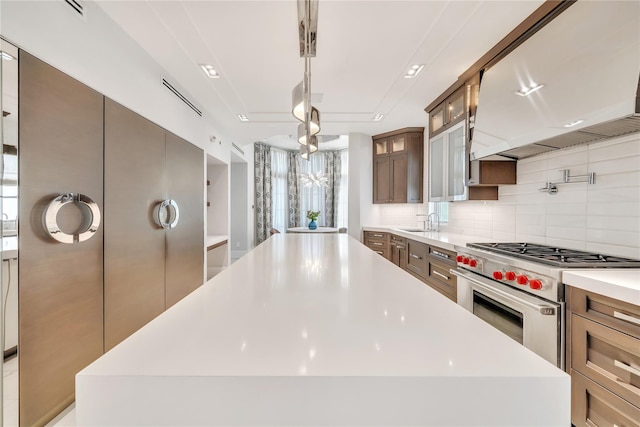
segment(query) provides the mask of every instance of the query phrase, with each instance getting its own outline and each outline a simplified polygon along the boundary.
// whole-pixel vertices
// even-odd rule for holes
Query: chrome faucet
[[[440,224],[438,215],[434,212],[427,216],[427,221],[429,224],[428,231],[432,231],[439,232],[439,228]],[[431,218],[434,217],[435,219],[435,227],[434,224],[434,219]]]
[[[423,224],[423,229],[424,231],[428,231],[427,223],[428,223],[428,215],[426,214],[416,214],[417,217],[427,217],[425,220],[418,220],[418,222],[422,222]]]

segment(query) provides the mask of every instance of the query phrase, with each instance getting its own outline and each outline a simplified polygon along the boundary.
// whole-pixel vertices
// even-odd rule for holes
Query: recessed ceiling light
[[[216,79],[221,78],[220,74],[217,71],[212,65],[206,64],[200,64],[200,66],[204,72],[209,78]]]
[[[523,86],[520,90],[516,90],[514,93],[517,95],[522,96],[527,96],[532,93],[538,90],[544,86],[544,84],[541,84],[533,82],[528,86]]]
[[[373,117],[372,121],[381,121],[384,116],[383,114],[377,114]]]
[[[248,117],[246,115],[242,114],[238,114],[237,116],[241,121],[245,122],[249,121]]]
[[[424,65],[420,64],[413,64],[409,69],[405,75],[404,78],[415,78],[421,72],[424,67]]]
[[[16,60],[16,58],[8,53],[3,51],[0,51],[0,56],[2,59],[11,60]]]
[[[572,127],[579,124],[584,122],[584,120],[583,119],[579,119],[568,123],[564,125],[562,126],[566,128]]]

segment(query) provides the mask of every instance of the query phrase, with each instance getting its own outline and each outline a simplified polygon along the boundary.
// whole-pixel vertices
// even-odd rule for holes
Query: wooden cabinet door
[[[179,208],[179,221],[175,228],[166,230],[166,259],[165,266],[166,308],[171,306],[198,287],[203,284],[204,248],[203,190],[204,180],[204,154],[201,149],[168,132],[166,132],[167,197],[176,201]]]
[[[103,328],[103,225],[88,240],[67,244],[58,242],[45,233],[42,218],[46,206],[54,197],[67,192],[79,193],[91,197],[103,211],[103,97],[97,92],[21,50],[19,56],[19,131],[20,135],[19,176],[20,188],[18,229],[19,233],[19,383],[20,425],[44,425],[74,400],[75,374],[102,354]],[[82,210],[76,204],[69,204],[60,209],[57,222],[65,233],[74,233],[83,227]]]
[[[391,199],[390,176],[391,171],[390,166],[390,161],[389,156],[374,159],[373,188],[373,203],[388,203]]]
[[[164,230],[154,222],[153,215],[155,206],[166,198],[165,187],[165,131],[153,123],[109,99],[105,99],[105,125],[104,138],[105,166],[104,279],[105,351],[110,349],[165,310],[165,239]],[[198,187],[202,191],[203,184],[201,180]]]
[[[407,270],[427,281],[429,275],[428,268],[428,262],[427,258],[428,250],[428,245],[423,243],[411,240],[407,240]]]
[[[571,372],[571,424],[577,427],[596,427],[609,426],[640,427],[640,409],[626,401],[577,372],[573,370]]]
[[[389,157],[390,166],[390,174],[391,180],[390,184],[391,188],[390,201],[394,203],[407,203],[407,197],[408,157],[405,153],[399,155],[393,155]]]

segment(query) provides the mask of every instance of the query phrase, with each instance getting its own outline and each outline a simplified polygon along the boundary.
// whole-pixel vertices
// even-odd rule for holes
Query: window
[[[318,211],[321,213],[317,221],[318,226],[326,226],[324,215],[325,211],[325,205],[326,187],[314,184],[309,186],[300,185],[300,225],[306,225],[309,221],[306,217],[307,210]],[[300,161],[299,174],[307,174],[311,173],[317,176],[320,173],[325,174],[325,156],[318,153],[310,154],[309,161]]]

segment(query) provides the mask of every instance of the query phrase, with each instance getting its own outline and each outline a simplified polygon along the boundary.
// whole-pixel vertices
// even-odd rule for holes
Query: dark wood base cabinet
[[[364,231],[364,244],[375,252],[387,259],[390,259],[389,242],[389,233],[384,232],[368,231]]]
[[[576,288],[567,286],[567,340],[568,344],[567,355],[572,381],[572,423],[576,426],[631,426],[640,427],[640,307]]]

